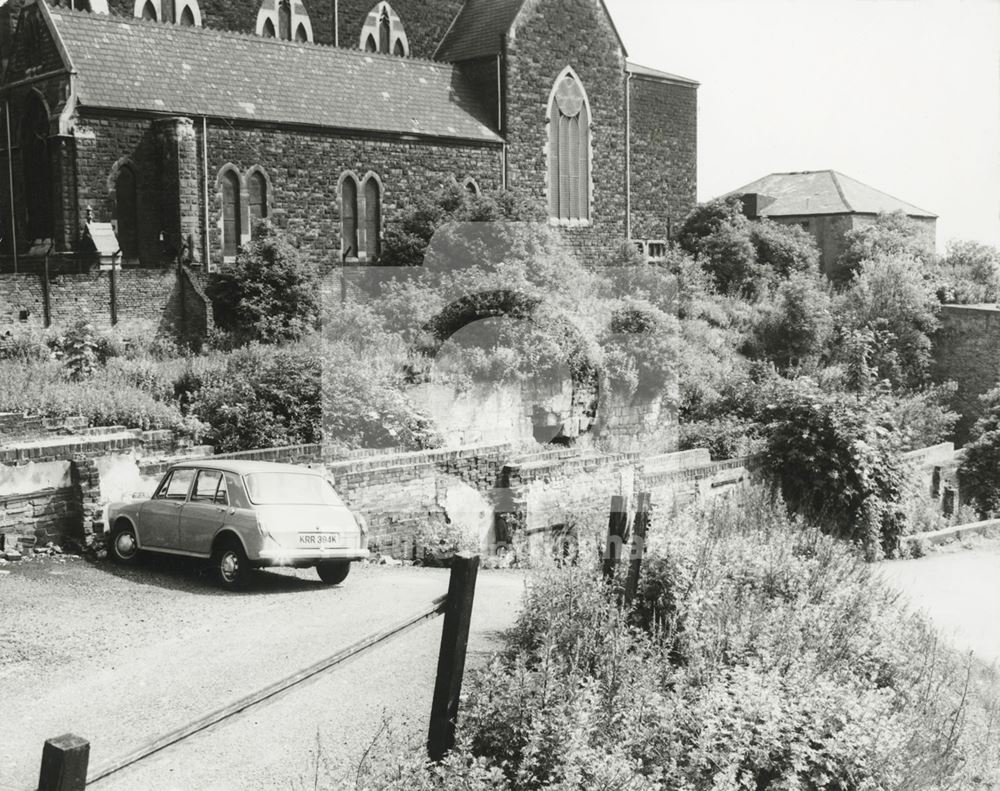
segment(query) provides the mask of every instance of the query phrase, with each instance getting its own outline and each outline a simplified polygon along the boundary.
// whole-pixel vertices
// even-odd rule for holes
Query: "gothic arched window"
[[[146,1],[142,8],[141,17],[142,19],[152,21],[157,21],[158,18],[156,8],[150,0],[146,0]]]
[[[304,26],[300,23],[296,29],[295,40],[300,43],[304,43],[308,41],[308,36]]]
[[[179,24],[182,26],[195,26],[195,20],[193,12],[189,6],[185,6],[179,19]]]
[[[302,0],[262,0],[258,11],[255,29],[257,34],[266,37],[278,38],[286,41],[309,42],[313,41],[313,33],[308,13]]]
[[[359,40],[359,48],[369,52],[376,52],[404,57],[409,55],[409,43],[401,19],[387,2],[380,2],[369,13],[363,26]]]
[[[238,174],[232,170],[227,170],[221,177],[223,218],[223,255],[226,259],[235,257],[240,243],[242,223],[240,187]]]
[[[291,8],[289,0],[280,0],[278,10],[278,37],[283,40],[291,40]]]
[[[342,242],[342,259],[359,258],[358,231],[358,185],[353,175],[346,175],[343,179],[341,191],[341,220]]]
[[[135,173],[130,166],[126,165],[119,170],[115,183],[115,193],[117,233],[122,261],[133,261],[139,258],[139,215],[137,182]]]
[[[248,207],[251,226],[257,221],[268,217],[268,204],[267,183],[263,174],[259,171],[255,171],[248,177]]]
[[[263,28],[261,35],[265,37],[274,38],[276,37],[276,33],[274,25],[271,19],[266,19],[264,23]]]
[[[590,218],[591,180],[591,121],[589,105],[584,88],[572,69],[567,69],[557,82],[552,94],[548,115],[549,138],[548,177],[549,211],[551,219],[563,222],[587,222]]]
[[[20,132],[25,219],[27,238],[31,240],[52,238],[53,233],[51,179],[48,150],[49,124],[48,112],[40,97],[32,92],[27,99]]]
[[[364,190],[365,200],[365,253],[369,261],[377,259],[381,253],[381,232],[382,212],[381,187],[377,179],[373,176],[369,176],[366,181]]]

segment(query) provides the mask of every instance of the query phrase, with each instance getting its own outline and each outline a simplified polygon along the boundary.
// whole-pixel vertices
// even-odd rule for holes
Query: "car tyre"
[[[240,541],[236,539],[226,539],[219,544],[213,556],[213,569],[218,583],[224,590],[239,590],[244,588],[250,571],[249,562],[246,554]]]
[[[124,520],[120,520],[111,531],[108,547],[108,553],[113,562],[123,565],[132,565],[137,561],[139,554],[138,544],[135,531],[131,524]]]
[[[337,585],[343,582],[347,577],[350,571],[350,562],[325,562],[317,565],[316,569],[319,577],[322,582],[328,585]]]

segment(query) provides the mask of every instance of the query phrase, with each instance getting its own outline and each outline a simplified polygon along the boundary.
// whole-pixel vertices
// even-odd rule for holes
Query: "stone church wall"
[[[529,2],[521,12],[523,19],[507,47],[506,125],[509,140],[508,155],[509,186],[513,190],[547,207],[548,101],[557,79],[568,65],[575,70],[587,93],[592,110],[592,196],[591,227],[567,228],[564,236],[585,262],[600,264],[625,242],[625,87],[624,60],[619,41],[599,0],[564,0],[558,3]],[[558,35],[559,46],[553,46],[553,35]]]

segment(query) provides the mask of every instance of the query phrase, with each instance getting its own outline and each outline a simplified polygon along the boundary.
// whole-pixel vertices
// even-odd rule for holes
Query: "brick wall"
[[[668,240],[696,204],[697,172],[697,86],[668,83],[633,74],[629,84],[631,103],[631,173],[632,237],[638,239]]]
[[[961,415],[954,432],[955,441],[960,445],[968,441],[970,431],[977,418],[983,414],[980,397],[1000,383],[1000,309],[995,305],[967,306],[944,305],[940,314],[941,326],[933,339],[934,362],[932,371],[935,382],[955,381],[959,386],[951,406]]]
[[[40,329],[44,326],[44,295],[41,278],[34,274],[1,274],[0,279],[0,333],[19,326]],[[27,317],[22,322],[21,311],[27,311]]]
[[[564,0],[544,2],[533,0],[522,8],[519,25],[508,43],[505,112],[505,129],[507,133],[509,188],[547,207],[548,102],[556,80],[568,65],[576,71],[587,93],[592,112],[592,206],[590,227],[564,229],[564,237],[585,263],[602,264],[625,240],[625,61],[619,42],[602,3],[597,0]]]

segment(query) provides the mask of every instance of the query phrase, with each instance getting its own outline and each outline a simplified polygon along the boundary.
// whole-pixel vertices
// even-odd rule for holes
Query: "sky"
[[[1000,0],[605,0],[634,62],[699,80],[698,198],[705,201],[773,172],[833,169],[938,215],[938,245],[941,250],[950,239],[971,239],[1000,246]]]

